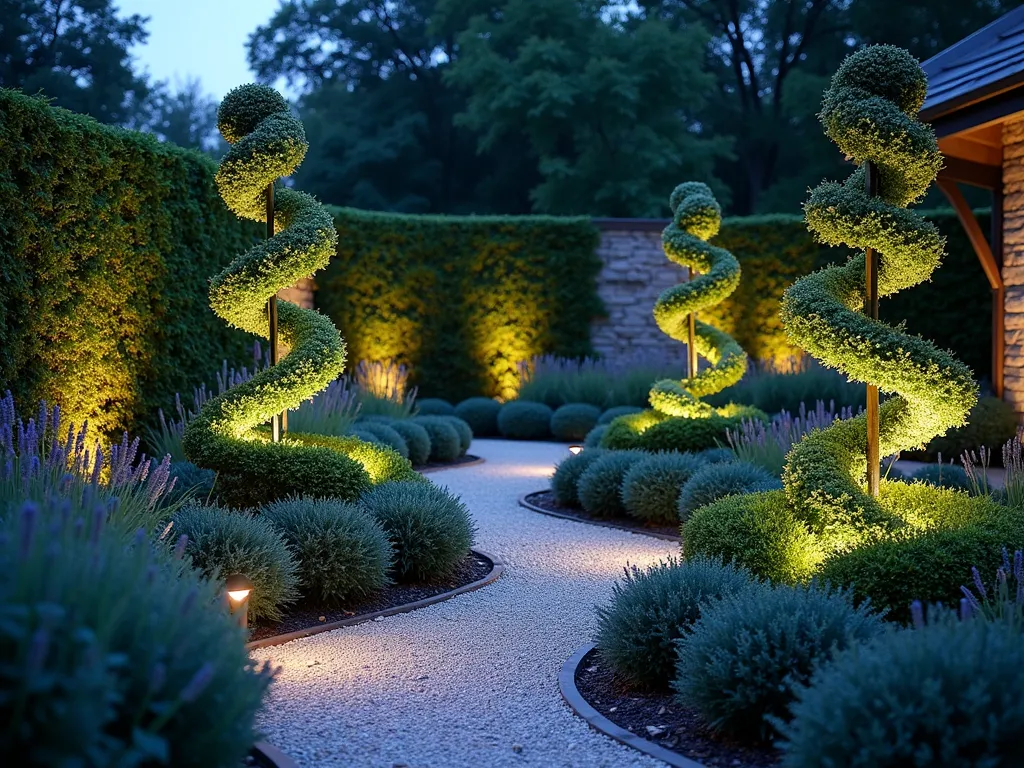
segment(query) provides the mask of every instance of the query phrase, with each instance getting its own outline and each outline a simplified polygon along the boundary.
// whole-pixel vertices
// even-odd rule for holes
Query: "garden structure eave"
[[[1003,396],[1005,347],[1005,288],[1003,278],[1003,126],[1024,116],[1024,9],[1022,5],[928,60],[922,65],[928,78],[928,94],[919,116],[934,127],[945,162],[937,183],[960,219],[988,280],[993,294],[992,323],[992,366],[993,388],[997,396]],[[991,190],[993,197],[991,233],[986,237],[958,187],[960,183]]]

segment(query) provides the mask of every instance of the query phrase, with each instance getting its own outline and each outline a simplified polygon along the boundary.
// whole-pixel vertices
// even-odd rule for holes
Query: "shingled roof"
[[[927,97],[921,112],[921,118],[928,121],[999,94],[1024,82],[1024,6],[1020,6],[923,63],[929,82]]]

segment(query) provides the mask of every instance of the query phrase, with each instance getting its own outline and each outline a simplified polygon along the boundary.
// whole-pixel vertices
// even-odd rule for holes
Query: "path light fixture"
[[[570,445],[568,451],[573,455],[577,455],[581,453],[583,449],[583,445]]]
[[[250,579],[243,574],[233,574],[227,578],[225,586],[232,615],[237,615],[240,626],[248,627],[248,605],[250,596],[254,586]]]

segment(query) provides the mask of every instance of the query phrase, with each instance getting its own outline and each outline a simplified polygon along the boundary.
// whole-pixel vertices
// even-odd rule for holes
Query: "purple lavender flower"
[[[179,699],[185,703],[192,703],[199,697],[212,681],[215,671],[213,663],[207,662],[200,667],[179,694]]]
[[[987,599],[988,596],[987,591],[981,578],[977,567],[972,566],[972,575],[975,587],[982,599]]]
[[[33,543],[39,510],[36,504],[30,501],[26,501],[23,505],[21,511],[21,539],[19,552],[22,559],[26,558],[28,555]]]

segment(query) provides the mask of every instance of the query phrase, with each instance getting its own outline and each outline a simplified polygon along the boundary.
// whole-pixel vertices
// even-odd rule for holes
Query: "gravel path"
[[[565,706],[558,691],[557,676],[562,663],[594,633],[596,604],[605,602],[627,562],[643,566],[677,552],[678,545],[638,535],[548,517],[517,507],[518,495],[545,487],[554,463],[567,455],[564,445],[477,440],[471,451],[488,459],[482,466],[434,473],[430,479],[462,496],[478,524],[477,546],[502,558],[508,567],[497,583],[421,610],[256,651],[254,656],[283,666],[261,724],[269,740],[304,766],[443,768],[503,766],[653,767],[663,765],[593,732]]]

